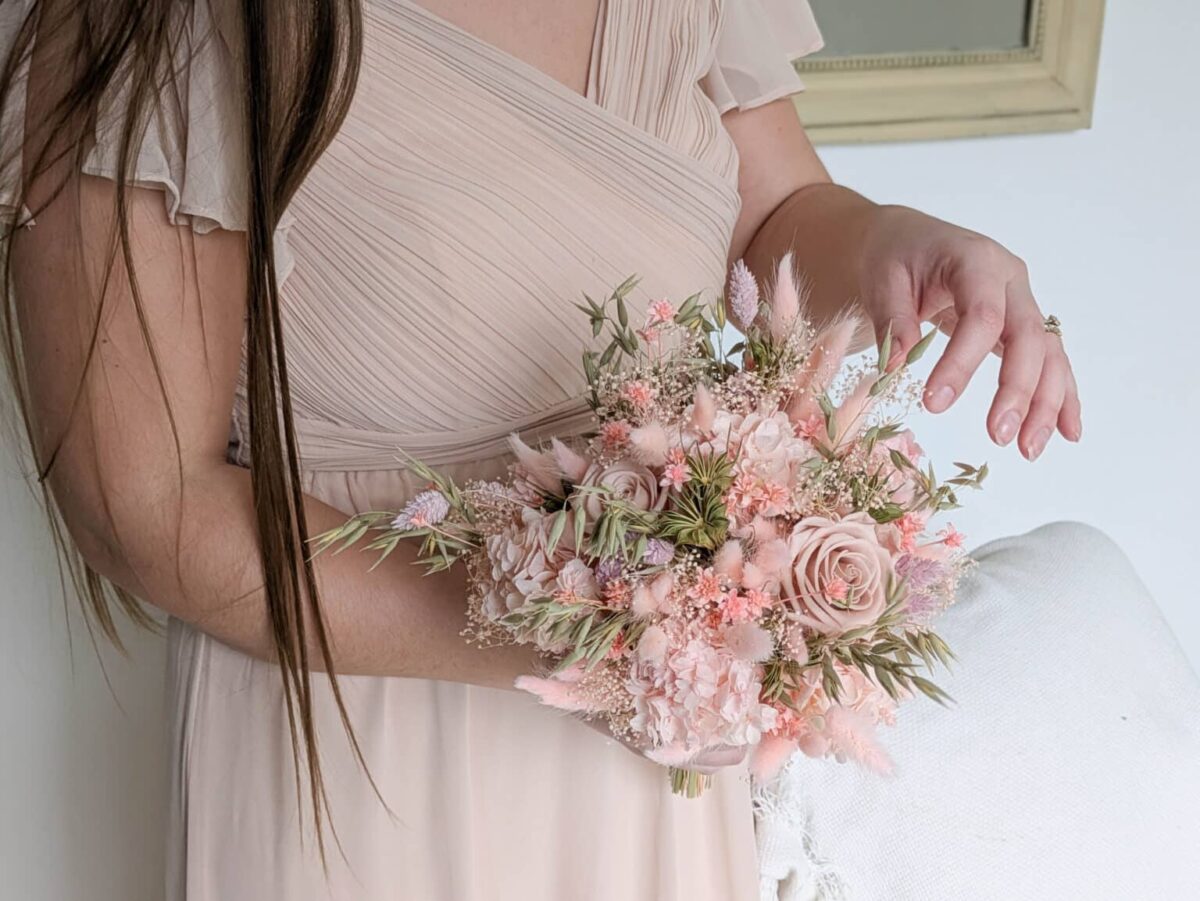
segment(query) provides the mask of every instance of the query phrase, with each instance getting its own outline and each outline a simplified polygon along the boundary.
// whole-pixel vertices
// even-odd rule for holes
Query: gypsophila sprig
[[[418,541],[418,559],[432,572],[463,564],[468,574],[468,639],[481,644],[533,644],[549,665],[516,683],[551,706],[596,719],[670,769],[673,789],[689,797],[703,792],[708,780],[685,769],[692,756],[717,746],[751,745],[754,776],[764,779],[794,751],[886,771],[891,766],[877,734],[914,695],[945,703],[949,697],[928,675],[955,658],[933,627],[971,563],[952,524],[933,529],[930,519],[958,506],[960,491],[981,486],[988,467],[956,462],[956,474],[941,482],[904,420],[919,404],[920,386],[909,370],[931,344],[931,331],[890,372],[891,332],[880,341],[879,359],[869,364],[844,362],[860,322],[845,315],[816,330],[803,316],[803,298],[789,258],[784,258],[767,293],[741,261],[731,273],[730,314],[744,335],[726,347],[726,302],[696,294],[679,303],[636,297],[638,279],[630,277],[603,299],[582,299],[592,344],[582,356],[593,430],[533,447],[512,435],[513,463],[506,479],[458,484],[405,454],[401,457],[423,485],[398,512],[365,512],[312,540],[315,553],[337,553],[357,544],[385,558],[405,540]]]

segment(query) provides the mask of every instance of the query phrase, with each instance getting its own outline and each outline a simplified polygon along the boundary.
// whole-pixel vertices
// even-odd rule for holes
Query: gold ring
[[[1044,320],[1044,330],[1061,338],[1063,334],[1061,327],[1061,321],[1054,315],[1049,315]]]

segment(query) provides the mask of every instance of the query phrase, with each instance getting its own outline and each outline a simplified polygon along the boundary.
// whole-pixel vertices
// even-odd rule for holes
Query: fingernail
[[[1043,451],[1048,441],[1051,434],[1051,429],[1047,427],[1042,427],[1035,435],[1029,447],[1029,459],[1031,462],[1039,457]]]
[[[940,412],[948,407],[955,397],[955,392],[952,387],[943,385],[935,389],[927,395],[926,404],[926,408],[933,412]]]
[[[1021,419],[1020,414],[1014,410],[1008,410],[999,420],[996,427],[996,440],[1001,446],[1005,446],[1013,440],[1019,428]]]

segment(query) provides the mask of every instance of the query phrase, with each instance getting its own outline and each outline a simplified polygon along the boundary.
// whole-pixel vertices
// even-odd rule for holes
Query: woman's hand
[[[891,329],[893,353],[888,365],[895,365],[920,338],[920,322],[933,322],[951,339],[928,379],[923,402],[932,413],[946,411],[962,393],[988,352],[1001,355],[1000,383],[987,419],[989,433],[998,444],[1006,445],[1016,436],[1022,453],[1031,461],[1040,455],[1056,427],[1070,441],[1078,441],[1082,432],[1078,389],[1061,337],[1045,329],[1045,317],[1032,294],[1025,263],[989,238],[902,206],[877,206],[867,220],[859,264],[860,302],[874,325],[878,341]]]
[[[952,338],[928,380],[925,405],[935,413],[948,409],[961,394],[989,351],[1001,355],[1000,384],[987,419],[989,434],[1002,446],[1017,438],[1021,450],[1031,461],[1041,453],[1055,428],[1074,442],[1082,433],[1077,387],[1060,338],[1045,331],[1043,314],[1033,298],[1024,264],[999,244],[983,236],[904,207],[881,206],[832,181],[804,131],[791,100],[783,99],[751,110],[727,112],[722,119],[738,150],[741,211],[731,243],[730,262],[742,257],[759,278],[770,278],[779,259],[789,251],[810,282],[809,312],[819,323],[839,314],[853,298],[859,298],[881,341],[890,326],[896,358],[917,343],[921,321],[932,321]]]
[[[746,758],[748,751],[747,746],[721,746],[699,752],[679,768],[707,775],[711,775],[722,769],[741,764]],[[606,738],[617,742],[631,752],[651,760],[662,765],[662,761],[656,760],[653,754],[629,738],[614,735],[604,720],[597,718],[586,718],[581,721]]]

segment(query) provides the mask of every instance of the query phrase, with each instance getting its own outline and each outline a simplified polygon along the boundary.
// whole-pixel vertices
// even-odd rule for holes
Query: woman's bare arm
[[[120,259],[98,310],[95,300],[109,253],[115,187],[109,180],[81,177],[78,206],[64,195],[50,204],[16,239],[13,262],[27,375],[39,448],[59,447],[49,481],[74,539],[92,567],[132,593],[248,654],[269,659],[273,648],[265,610],[249,472],[226,462],[226,446],[244,327],[246,265],[245,234],[218,230],[202,236],[168,222],[161,193],[150,189],[130,190],[130,225],[137,277],[153,353],[145,340]],[[510,687],[515,676],[532,670],[532,653],[520,648],[482,650],[464,643],[465,582],[460,572],[424,577],[407,547],[369,574],[369,558],[354,552],[317,558],[316,567],[338,672],[410,676]],[[314,534],[344,522],[345,514],[310,498],[305,511]],[[84,372],[92,324],[100,314],[94,357]],[[159,384],[160,374],[178,440]]]
[[[791,251],[811,283],[811,310],[817,319],[829,318],[857,299],[880,339],[888,329],[892,333],[894,362],[919,340],[921,321],[933,321],[952,337],[926,382],[925,405],[933,412],[943,412],[961,395],[983,359],[994,350],[1002,356],[999,384],[987,419],[991,437],[1003,446],[1016,438],[1023,454],[1033,460],[1041,453],[1055,428],[1073,442],[1082,435],[1078,389],[1061,338],[1046,332],[1023,262],[992,239],[905,207],[879,205],[833,182],[817,156],[789,100],[780,100],[746,112],[730,111],[723,119],[739,150],[743,210],[735,232],[730,258],[744,257],[753,271],[764,276],[784,253]]]

